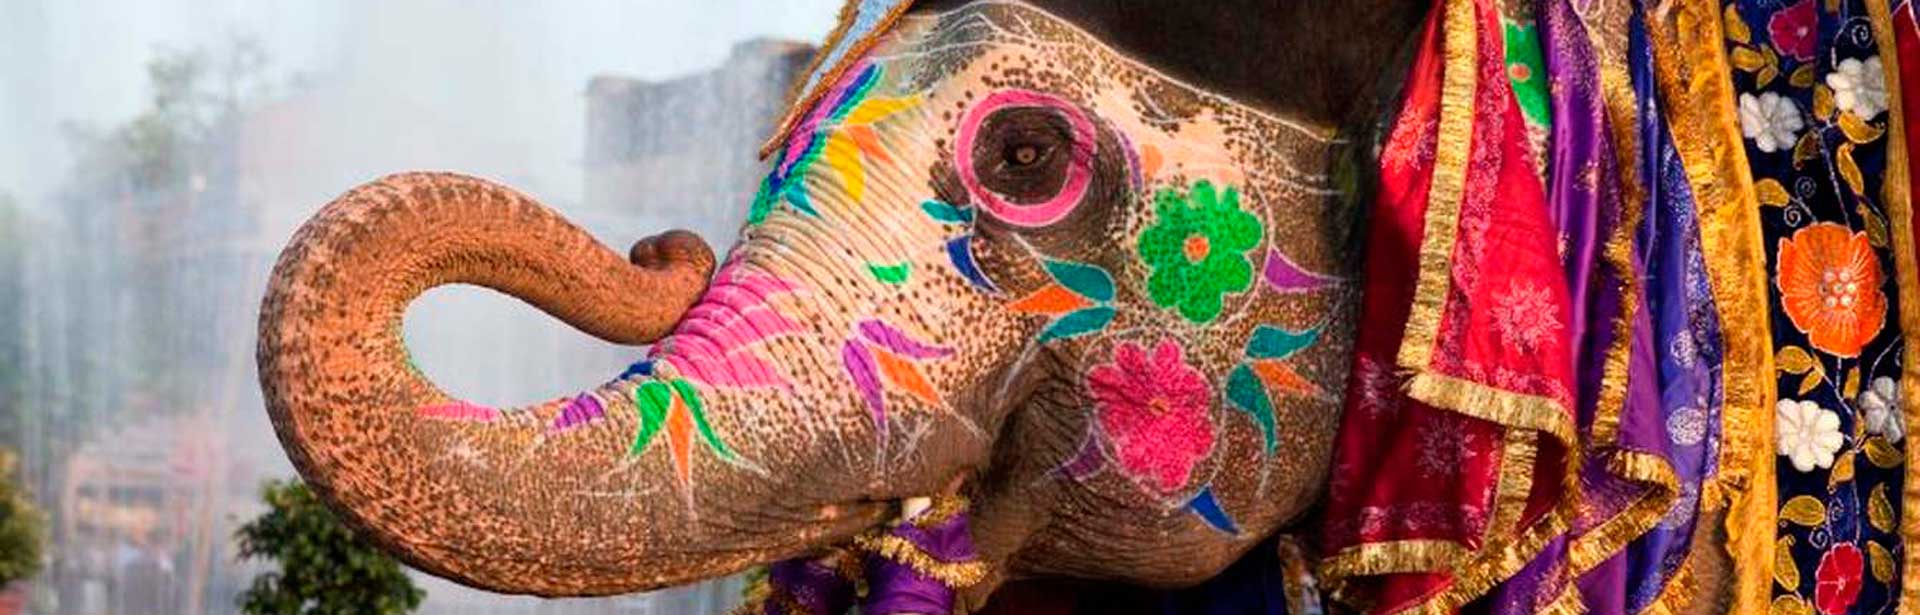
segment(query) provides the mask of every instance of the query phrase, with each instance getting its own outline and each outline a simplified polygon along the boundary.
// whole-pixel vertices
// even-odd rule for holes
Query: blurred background
[[[672,227],[696,229],[718,247],[730,242],[764,167],[753,156],[813,47],[833,26],[838,0],[568,0],[547,2],[480,0],[0,0],[0,395],[0,449],[17,451],[20,482],[45,517],[42,571],[11,589],[28,614],[237,614],[236,597],[270,564],[239,559],[234,530],[263,511],[261,483],[294,475],[263,412],[253,359],[257,312],[269,267],[296,226],[328,200],[358,183],[401,169],[454,169],[500,181],[532,194],[621,251],[639,237]],[[478,403],[509,406],[588,387],[618,373],[641,351],[598,342],[502,295],[465,287],[436,289],[408,311],[405,335],[420,366],[449,390]],[[412,573],[427,595],[419,613],[478,614],[720,613],[739,601],[739,580],[618,598],[550,600],[494,595]]]

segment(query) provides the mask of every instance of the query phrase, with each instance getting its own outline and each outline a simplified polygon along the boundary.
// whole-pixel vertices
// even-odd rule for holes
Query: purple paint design
[[[870,408],[877,429],[877,433],[883,437],[887,430],[884,395],[878,374],[876,362],[868,348],[857,340],[850,340],[843,345],[842,358],[851,380]]]
[[[567,402],[549,429],[550,433],[562,431],[585,424],[605,416],[604,406],[598,398],[589,393],[583,393]]]
[[[491,422],[501,417],[502,413],[497,409],[473,404],[463,401],[456,401],[449,403],[422,407],[417,410],[419,416],[436,419],[472,422]]]
[[[895,354],[919,360],[939,358],[947,356],[953,352],[950,348],[927,344],[914,340],[905,333],[882,321],[869,319],[860,322],[857,327],[862,337]]]
[[[1300,267],[1277,249],[1269,249],[1263,269],[1263,280],[1276,290],[1283,293],[1309,292],[1341,282],[1340,278],[1308,271]]]
[[[1010,224],[1026,227],[1046,226],[1064,218],[1078,206],[1091,181],[1093,160],[1097,150],[1097,135],[1093,124],[1081,110],[1070,102],[1050,94],[1018,89],[1006,89],[989,95],[970,110],[961,124],[954,149],[961,181],[975,201],[991,215]],[[1041,203],[1025,204],[1008,201],[985,186],[975,174],[972,158],[974,140],[983,121],[993,113],[1002,109],[1032,107],[1046,108],[1059,112],[1067,121],[1073,137],[1065,182],[1055,197]]]
[[[1055,474],[1079,481],[1089,478],[1105,469],[1106,461],[1094,436],[1090,431],[1083,441],[1079,451],[1070,459],[1055,469]]]
[[[1142,172],[1142,165],[1138,153],[1131,143],[1130,139],[1123,131],[1109,129],[1117,137],[1128,164],[1131,186],[1137,192],[1144,192],[1144,180]]]

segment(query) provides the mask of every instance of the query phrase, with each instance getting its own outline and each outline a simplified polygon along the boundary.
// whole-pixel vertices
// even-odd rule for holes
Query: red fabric
[[[1443,7],[1430,14],[1394,126],[1380,157],[1378,194],[1370,219],[1366,279],[1354,369],[1336,452],[1323,531],[1324,549],[1337,561],[1368,546],[1405,541],[1447,541],[1472,552],[1511,542],[1554,508],[1565,480],[1564,447],[1544,435],[1520,525],[1490,528],[1505,436],[1512,427],[1471,415],[1492,416],[1488,408],[1439,407],[1410,398],[1404,387],[1408,374],[1445,375],[1450,385],[1538,398],[1570,426],[1573,386],[1569,296],[1556,252],[1557,232],[1548,214],[1543,187],[1531,167],[1523,118],[1504,77],[1500,23],[1491,1],[1477,0],[1478,76],[1472,103],[1472,137],[1449,270],[1451,289],[1436,314],[1417,314],[1414,303],[1438,146],[1445,58]],[[1345,580],[1352,594],[1373,599],[1372,612],[1395,612],[1424,602],[1454,585],[1453,570],[1465,561],[1426,562],[1420,571],[1382,560],[1394,573]],[[1397,361],[1411,318],[1440,318],[1429,365],[1398,365]]]

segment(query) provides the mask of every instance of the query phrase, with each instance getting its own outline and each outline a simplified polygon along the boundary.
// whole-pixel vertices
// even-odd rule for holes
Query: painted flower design
[[[1239,192],[1229,185],[1219,192],[1210,181],[1197,181],[1185,195],[1174,189],[1161,189],[1155,197],[1157,223],[1139,235],[1138,253],[1151,270],[1147,288],[1153,302],[1163,308],[1176,308],[1183,317],[1194,323],[1208,323],[1220,314],[1224,294],[1246,291],[1251,286],[1253,269],[1246,253],[1257,245],[1264,234],[1258,217],[1239,208]]]
[[[1796,328],[1808,335],[1810,344],[1817,349],[1841,357],[1858,357],[1862,347],[1879,334],[1887,309],[1887,300],[1881,289],[1882,281],[1879,264],[1866,234],[1836,223],[1818,223],[1799,230],[1779,242],[1777,282],[1784,309]]]
[[[1781,399],[1776,404],[1776,437],[1778,454],[1788,456],[1794,468],[1801,472],[1810,472],[1818,468],[1831,468],[1837,452],[1844,444],[1838,414],[1821,407],[1814,401]]]
[[[1212,451],[1215,434],[1210,416],[1211,386],[1203,374],[1185,361],[1183,349],[1172,340],[1161,340],[1150,352],[1137,342],[1123,342],[1115,349],[1113,362],[1095,367],[1087,375],[1086,388],[1096,407],[1099,426],[1110,441],[1120,467],[1140,483],[1162,494],[1171,494],[1186,485],[1196,464]]]
[[[1826,83],[1833,91],[1835,104],[1840,110],[1852,113],[1862,119],[1871,120],[1887,109],[1887,94],[1882,62],[1878,55],[1864,60],[1849,58],[1840,61],[1835,70],[1826,76]]]
[[[1891,377],[1878,377],[1873,380],[1870,386],[1859,394],[1857,404],[1864,412],[1867,433],[1882,435],[1889,443],[1898,444],[1904,437],[1904,419],[1899,408],[1899,395],[1897,383]]]
[[[1829,615],[1842,615],[1854,603],[1862,587],[1864,562],[1860,549],[1852,543],[1840,542],[1824,553],[1816,570],[1815,577],[1814,604],[1820,612]]]
[[[1802,0],[1780,10],[1772,15],[1768,23],[1769,32],[1774,48],[1784,55],[1800,61],[1807,61],[1814,57],[1817,40],[1817,15],[1813,0]]]
[[[1804,124],[1799,108],[1789,99],[1772,92],[1766,92],[1757,96],[1746,92],[1740,95],[1738,108],[1743,136],[1754,141],[1755,145],[1760,151],[1770,153],[1791,148]]]

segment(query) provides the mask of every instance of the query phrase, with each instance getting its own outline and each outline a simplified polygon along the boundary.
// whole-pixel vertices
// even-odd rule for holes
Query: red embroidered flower
[[[1828,550],[1822,557],[1817,569],[1814,602],[1819,611],[1828,615],[1839,615],[1846,612],[1855,601],[1862,586],[1863,557],[1859,548],[1849,543],[1840,543]]]
[[[1120,465],[1129,476],[1164,494],[1175,492],[1185,486],[1195,465],[1211,451],[1215,435],[1210,417],[1211,387],[1203,374],[1185,362],[1182,348],[1168,339],[1158,343],[1150,356],[1138,343],[1126,342],[1116,347],[1113,363],[1097,366],[1088,372],[1087,388],[1096,405],[1099,425],[1112,444]]]
[[[1770,18],[1768,26],[1773,45],[1780,53],[1801,61],[1807,61],[1814,57],[1818,27],[1816,10],[1813,0],[1802,0],[1777,12]]]

